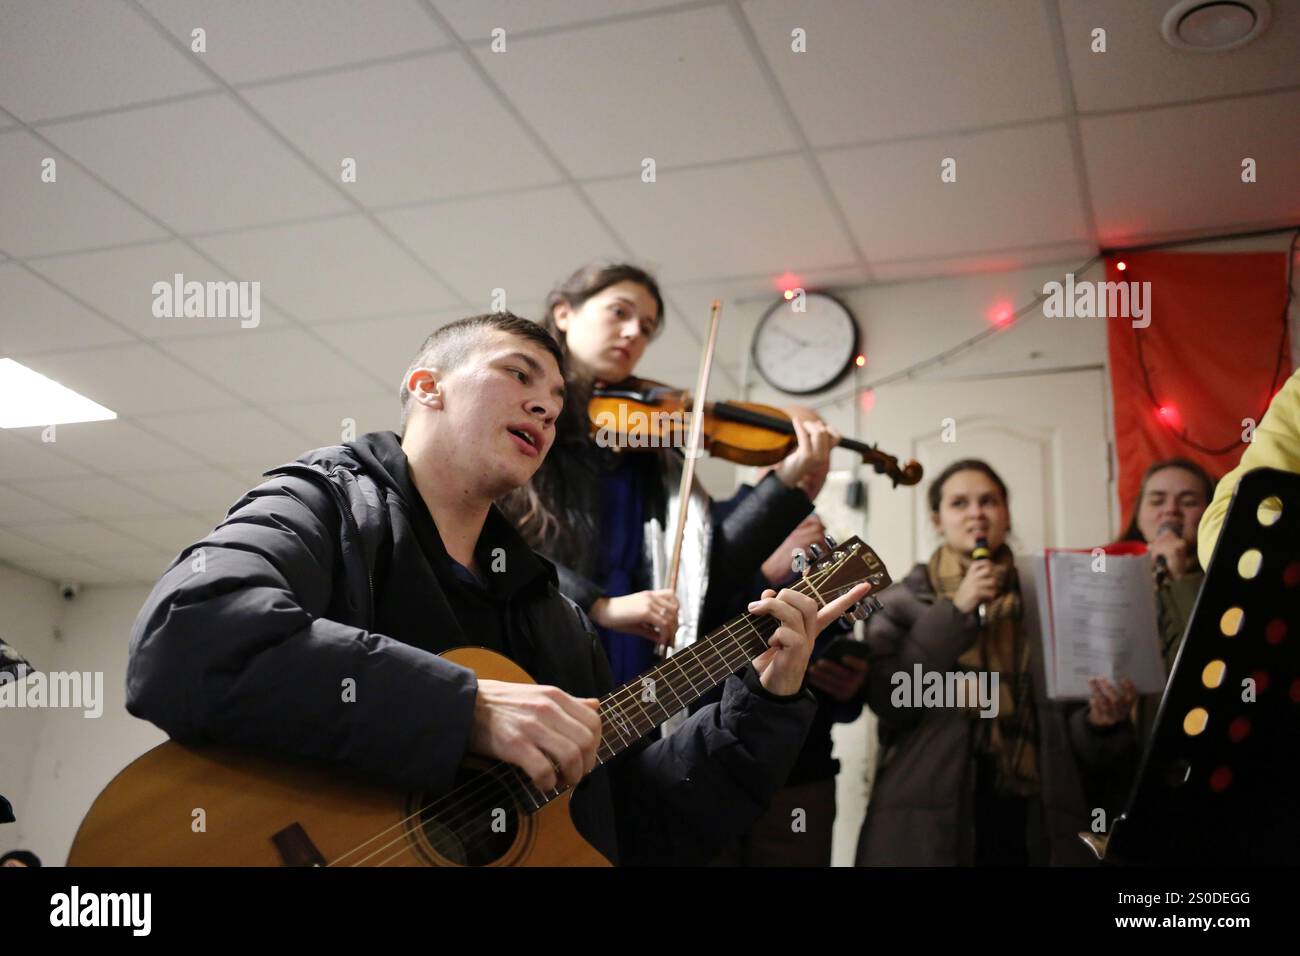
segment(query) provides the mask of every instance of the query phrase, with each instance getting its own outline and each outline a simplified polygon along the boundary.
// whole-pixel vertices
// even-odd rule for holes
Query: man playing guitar
[[[402,385],[403,435],[376,431],[347,444],[318,449],[265,474],[268,480],[245,494],[207,537],[183,551],[151,592],[133,627],[127,683],[128,709],[186,744],[219,744],[312,761],[389,786],[438,792],[450,786],[465,755],[475,753],[516,765],[543,792],[580,783],[571,804],[575,826],[607,859],[622,863],[701,862],[756,820],[791,769],[817,706],[803,684],[814,637],[866,591],[858,588],[825,606],[794,590],[767,591],[749,609],[779,622],[766,651],[726,683],[722,700],[699,711],[669,737],[631,749],[594,774],[601,729],[596,699],[611,688],[607,664],[587,617],[557,591],[554,567],[528,549],[492,502],[530,480],[550,448],[565,394],[560,351],[541,327],[506,313],[465,319],[434,332],[413,362]],[[438,654],[463,645],[481,645],[513,659],[540,683],[533,685],[488,680]]]

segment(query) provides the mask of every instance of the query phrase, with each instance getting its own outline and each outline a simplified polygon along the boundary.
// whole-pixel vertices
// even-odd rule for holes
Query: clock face
[[[846,307],[829,295],[808,292],[805,297],[806,312],[794,312],[795,300],[780,300],[769,309],[760,322],[753,341],[752,358],[760,374],[773,387],[790,394],[807,394],[824,390],[832,385],[846,372],[856,355],[858,332],[856,321]]]

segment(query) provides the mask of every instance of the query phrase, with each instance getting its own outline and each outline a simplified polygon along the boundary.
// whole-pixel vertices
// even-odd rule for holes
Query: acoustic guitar
[[[68,866],[603,866],[610,863],[579,835],[569,815],[570,786],[543,792],[515,765],[473,756],[465,760],[451,789],[440,794],[403,793],[349,779],[333,771],[217,747],[188,747],[170,740],[143,755],[118,774],[97,798],[81,824],[68,858]],[[763,653],[778,624],[773,618],[746,613],[604,697],[599,704],[603,731],[596,756],[599,768]],[[813,545],[814,561],[792,589],[813,596],[822,607],[867,581],[871,589],[842,617],[863,619],[879,605],[874,595],[892,582],[886,569],[873,550],[855,537],[837,546],[829,537],[825,556]],[[460,648],[443,655],[485,679],[532,683],[528,673],[503,656],[480,648]]]

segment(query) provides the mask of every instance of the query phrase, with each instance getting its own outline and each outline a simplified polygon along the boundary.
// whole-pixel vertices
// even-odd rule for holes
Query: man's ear
[[[419,368],[414,370],[409,374],[406,385],[412,399],[430,408],[441,408],[443,397],[441,389],[441,383],[436,370],[425,368]]]

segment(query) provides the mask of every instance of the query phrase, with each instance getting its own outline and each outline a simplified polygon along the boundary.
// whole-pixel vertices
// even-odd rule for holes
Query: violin
[[[688,391],[645,379],[632,378],[613,386],[597,385],[588,404],[590,432],[599,445],[622,449],[687,448],[686,435],[690,428],[692,399]],[[714,457],[744,465],[765,466],[781,461],[796,447],[797,439],[791,415],[779,408],[759,403],[721,401],[704,403],[703,438],[705,450]],[[878,473],[890,477],[894,485],[917,485],[923,474],[922,465],[911,459],[900,466],[898,459],[872,445],[842,437],[836,445],[855,452]]]

